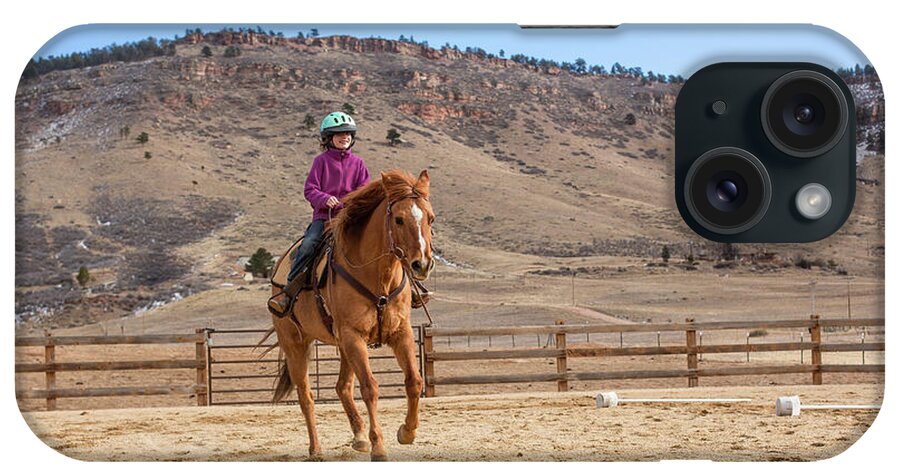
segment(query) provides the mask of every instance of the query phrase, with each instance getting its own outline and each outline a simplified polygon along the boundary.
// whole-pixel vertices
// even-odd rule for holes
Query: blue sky
[[[504,50],[506,58],[516,53],[563,62],[583,58],[590,64],[603,65],[608,69],[615,61],[627,66],[637,66],[656,73],[689,75],[703,66],[720,61],[811,61],[835,68],[868,63],[867,59],[852,43],[828,29],[807,25],[625,25],[615,29],[522,29],[512,24],[488,25],[426,25],[404,24],[351,25],[333,24],[260,24],[265,31],[283,32],[288,38],[317,27],[320,36],[347,34],[360,37],[374,36],[396,40],[401,34],[438,48],[447,42],[460,48],[479,47],[494,55]],[[226,26],[256,28],[257,24],[168,24],[134,25],[94,24],[77,26],[63,31],[47,42],[34,56],[39,57],[56,56],[140,40],[150,36],[161,39],[184,35],[186,29],[200,28],[204,31],[216,31]]]

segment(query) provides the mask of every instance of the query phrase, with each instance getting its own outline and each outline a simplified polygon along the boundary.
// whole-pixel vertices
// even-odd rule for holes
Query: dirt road
[[[781,395],[799,395],[804,403],[877,403],[881,397],[881,385],[848,385],[799,386],[618,390],[619,398],[681,397],[750,397],[753,402],[720,404],[623,404],[613,409],[595,409],[594,392],[544,393],[442,397],[422,400],[420,429],[415,444],[403,447],[393,438],[406,410],[403,400],[383,400],[379,407],[390,459],[406,461],[519,460],[618,461],[673,459],[752,460],[817,460],[840,454],[863,434],[878,414],[872,410],[825,410],[804,412],[798,417],[775,417],[774,400]],[[53,448],[75,459],[97,461],[169,460],[184,461],[239,461],[304,460],[308,439],[298,406],[258,407],[192,407],[43,412],[25,413],[25,418],[40,439]],[[317,405],[319,432],[326,461],[366,461],[369,456],[350,449],[350,428],[339,404]]]

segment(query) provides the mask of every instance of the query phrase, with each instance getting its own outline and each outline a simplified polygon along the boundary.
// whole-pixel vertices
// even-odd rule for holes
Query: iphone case
[[[884,99],[878,75],[855,45],[830,30],[808,25],[623,25],[616,27],[481,25],[87,25],[60,32],[25,67],[15,98],[16,397],[27,424],[46,445],[79,461],[218,460],[613,461],[692,459],[735,461],[821,460],[839,454],[855,443],[877,416],[884,389]],[[856,149],[855,205],[845,225],[825,240],[808,243],[720,244],[696,235],[680,216],[675,197],[675,107],[682,84],[703,67],[724,62],[811,62],[835,71],[853,94]],[[424,309],[410,309],[409,282],[366,280],[362,252],[332,244],[327,250],[373,293],[374,302],[341,283],[341,273],[323,263],[309,285],[340,294],[302,294],[300,317],[271,317],[265,301],[285,285],[286,268],[272,265],[296,243],[313,217],[303,191],[319,145],[322,118],[334,111],[356,118],[353,154],[364,159],[374,185],[399,184],[405,194],[387,190],[374,233],[416,223],[419,235],[390,234],[390,271],[414,264],[403,240],[420,243],[431,298]],[[370,349],[352,347],[346,308],[356,302],[378,322],[366,328]],[[365,409],[344,415],[349,391]]]

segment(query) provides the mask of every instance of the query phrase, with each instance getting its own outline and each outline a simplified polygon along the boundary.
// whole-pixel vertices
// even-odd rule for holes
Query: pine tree
[[[268,277],[273,263],[273,256],[264,248],[259,248],[251,257],[245,267],[245,271],[250,272],[254,275],[257,275],[263,277]]]
[[[208,58],[213,56],[213,52],[209,46],[204,46],[201,51],[201,55],[204,57]]]
[[[137,141],[141,144],[146,144],[149,140],[149,134],[146,132],[141,132],[137,137]]]
[[[28,62],[21,76],[21,80],[26,80],[34,78],[38,76],[37,66],[33,58],[28,61]]]
[[[586,61],[582,58],[577,58],[575,61],[575,71],[580,74],[583,74],[587,72],[587,65]]]
[[[349,115],[351,115],[355,114],[355,107],[348,103],[344,103],[342,106],[342,111]]]
[[[664,263],[668,263],[669,260],[671,256],[670,251],[667,245],[663,245],[660,256]]]

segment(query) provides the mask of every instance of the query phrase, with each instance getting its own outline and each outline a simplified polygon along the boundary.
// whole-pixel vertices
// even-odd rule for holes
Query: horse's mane
[[[381,178],[374,180],[350,193],[342,199],[343,207],[337,215],[329,224],[329,228],[333,232],[336,242],[341,243],[344,238],[359,234],[376,208],[386,199],[397,199],[414,194],[427,198],[428,192],[414,188],[418,180],[410,174],[400,169],[381,173]]]

